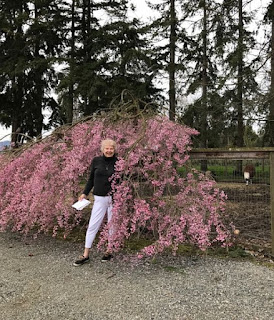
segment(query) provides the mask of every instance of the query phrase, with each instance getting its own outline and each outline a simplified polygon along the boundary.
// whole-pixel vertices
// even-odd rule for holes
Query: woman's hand
[[[85,194],[81,194],[78,199],[80,201],[86,198],[86,195]]]

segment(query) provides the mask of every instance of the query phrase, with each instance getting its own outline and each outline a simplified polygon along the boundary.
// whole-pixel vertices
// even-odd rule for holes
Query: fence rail
[[[271,248],[273,256],[274,254],[274,148],[247,148],[213,149],[208,148],[206,149],[194,149],[189,152],[190,160],[200,160],[225,159],[236,160],[267,159],[269,160],[270,178],[269,176],[270,190],[270,208],[271,238]]]

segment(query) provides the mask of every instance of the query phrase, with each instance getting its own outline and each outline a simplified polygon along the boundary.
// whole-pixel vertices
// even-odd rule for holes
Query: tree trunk
[[[22,135],[19,134],[23,132],[22,128],[23,106],[23,93],[24,79],[24,75],[22,71],[17,75],[13,75],[11,80],[12,86],[12,96],[11,100],[13,105],[12,106],[12,115],[11,126],[12,131],[11,140],[13,147],[18,147],[21,141]],[[20,22],[17,28],[17,32],[13,36],[19,40],[23,38],[23,32],[22,25]],[[13,21],[16,21],[16,14],[14,10],[13,15]],[[23,4],[19,10],[21,15],[23,13]]]
[[[207,24],[207,13],[206,0],[204,0],[203,3],[203,29],[202,33],[203,45],[202,68],[202,95],[201,104],[202,102],[201,111],[201,131],[200,129],[201,137],[201,147],[206,149],[207,145],[207,110],[208,112],[207,103],[207,85],[208,87],[207,78]],[[203,171],[207,171],[207,162],[208,161],[205,160],[201,161],[201,170]]]
[[[66,123],[70,125],[73,121],[73,116],[74,96],[74,66],[75,46],[75,0],[72,1],[71,16],[71,44],[70,65],[70,81],[69,86],[68,101],[65,106],[66,110]]]
[[[239,27],[238,49],[238,73],[237,94],[237,99],[238,127],[237,147],[243,147],[244,143],[244,135],[243,114],[243,21],[242,4],[242,0],[239,0],[239,24],[238,29]]]
[[[89,64],[87,63],[91,63],[89,44],[88,41],[90,33],[91,25],[91,14],[92,16],[91,2],[90,0],[87,0],[83,1],[83,9],[82,22],[82,26],[83,42],[85,55],[84,59],[84,63]],[[83,97],[84,103],[84,105],[85,115],[89,115],[93,114],[96,110],[96,107],[91,104],[93,103],[90,103],[90,99],[88,93]]]
[[[38,66],[35,71],[35,91],[34,100],[35,98],[34,104],[36,108],[34,112],[36,125],[34,129],[34,132],[36,136],[38,136],[42,137],[43,121],[42,107],[42,103],[44,95],[44,91],[42,82],[43,71],[44,73],[43,67],[39,66]],[[38,62],[40,58],[39,54],[40,46],[40,45],[39,41],[36,37],[35,44],[34,55]],[[35,19],[39,20],[38,13],[36,3],[34,3],[35,7]]]
[[[20,139],[20,135],[17,134],[19,134],[21,130],[20,126],[20,122],[19,117],[15,115],[12,120],[11,128],[12,132],[11,137],[11,142],[13,147],[17,147],[18,145],[18,140]]]
[[[270,92],[269,119],[270,123],[269,124],[270,146],[274,148],[274,1],[273,1],[270,7],[269,15],[271,20],[272,26],[271,48],[271,85]]]
[[[169,119],[173,121],[175,120],[176,104],[175,73],[175,60],[176,38],[176,19],[175,4],[175,0],[171,0],[170,3],[170,52],[169,73],[169,106],[170,104],[169,111]]]
[[[237,129],[238,127],[237,134],[237,147],[243,147],[244,145],[244,135],[243,112],[243,17],[242,6],[243,8],[242,0],[239,0],[238,7],[239,13],[238,36],[238,71],[237,94]],[[242,161],[238,161],[237,164],[237,169],[236,169],[239,174],[242,172]]]

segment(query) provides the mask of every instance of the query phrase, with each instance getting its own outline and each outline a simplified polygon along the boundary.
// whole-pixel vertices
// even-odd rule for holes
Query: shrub
[[[75,211],[71,206],[81,191],[79,181],[86,179],[91,159],[100,153],[100,141],[108,136],[117,142],[119,159],[113,187],[115,191],[113,198],[113,233],[108,242],[108,225],[105,226],[100,236],[98,247],[104,250],[107,245],[113,252],[121,249],[125,240],[133,234],[145,230],[153,234],[154,242],[142,250],[141,254],[152,255],[162,251],[167,247],[172,247],[175,253],[180,243],[193,243],[203,250],[216,242],[227,246],[231,232],[222,222],[226,195],[216,187],[215,182],[193,169],[183,179],[176,169],[185,165],[191,145],[191,136],[199,133],[195,130],[171,121],[163,116],[139,116],[128,114],[118,117],[111,113],[103,117],[99,116],[79,123],[69,128],[60,128],[50,136],[24,149],[7,162],[7,155],[1,155],[2,163],[0,170],[0,204],[1,208],[0,225],[1,230],[12,229],[26,234],[35,229],[36,236],[42,232],[56,235],[58,231],[62,231],[65,237],[83,220],[83,212]]]

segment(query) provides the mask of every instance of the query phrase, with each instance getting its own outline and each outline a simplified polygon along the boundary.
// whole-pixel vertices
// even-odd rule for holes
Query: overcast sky
[[[0,126],[0,141],[10,140],[10,137],[11,129],[5,129],[4,127]],[[9,134],[9,136],[5,137],[4,136],[6,135]]]

